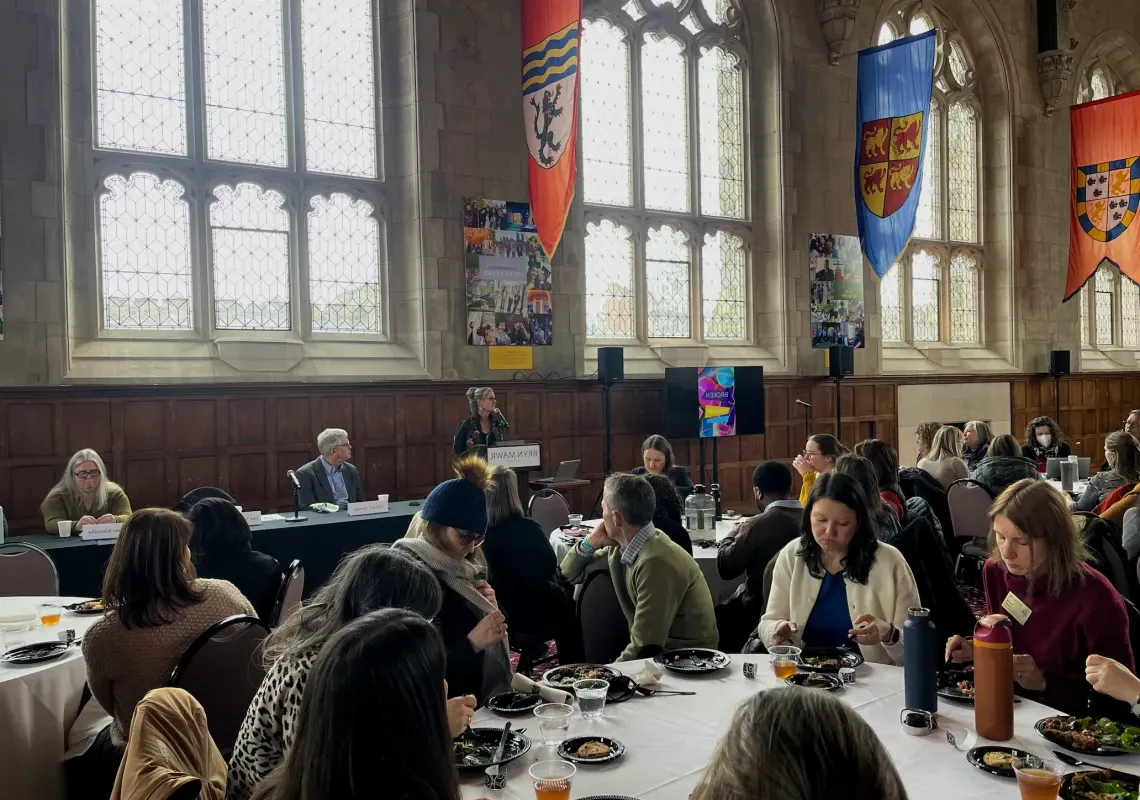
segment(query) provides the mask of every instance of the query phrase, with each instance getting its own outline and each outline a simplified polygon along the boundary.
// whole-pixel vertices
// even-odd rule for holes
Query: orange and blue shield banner
[[[529,196],[533,218],[541,244],[548,258],[552,258],[562,236],[574,192],[577,164],[577,114],[581,0],[523,0],[521,20],[522,34],[522,94],[524,129],[529,152],[528,167]]]
[[[857,136],[855,166],[855,196],[861,248],[876,274],[881,277],[889,270],[906,246],[913,232],[918,205],[928,133],[936,39],[934,30],[859,52],[857,97]]]
[[[1064,301],[1071,299],[1106,260],[1136,283],[1140,283],[1140,224],[1135,222],[1140,203],[1140,90],[1132,93],[1071,107],[1072,194],[1071,199],[1069,262]]]

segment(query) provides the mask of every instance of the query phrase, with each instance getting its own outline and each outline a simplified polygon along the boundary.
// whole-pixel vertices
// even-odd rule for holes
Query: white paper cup
[[[67,520],[63,520],[57,522],[58,529],[58,533],[61,538],[65,538],[70,536],[72,531],[73,521]]]
[[[378,499],[380,502],[387,503],[389,499],[389,495],[387,494],[379,494]]]

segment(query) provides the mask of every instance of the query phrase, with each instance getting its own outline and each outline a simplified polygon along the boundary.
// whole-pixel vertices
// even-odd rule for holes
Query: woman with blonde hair
[[[826,692],[790,687],[760,691],[738,708],[727,734],[721,739],[691,798],[697,800],[854,800],[865,797],[880,800],[907,800],[907,793],[892,760],[871,726],[846,705]]]
[[[802,452],[793,461],[793,467],[800,473],[802,482],[799,499],[801,505],[806,506],[814,483],[818,476],[834,471],[836,461],[839,457],[848,452],[845,446],[836,437],[829,434],[816,434],[809,437]]]
[[[962,432],[956,427],[946,425],[941,427],[935,435],[929,454],[918,462],[917,466],[932,476],[946,489],[956,480],[969,478],[969,469],[962,457]]]
[[[123,489],[108,479],[105,465],[98,453],[91,449],[81,449],[72,455],[60,480],[44,499],[41,506],[45,527],[49,533],[55,533],[59,522],[70,520],[76,532],[88,525],[108,523],[125,523],[132,513],[130,502]]]
[[[460,456],[477,447],[486,447],[507,439],[509,426],[504,416],[498,411],[496,395],[492,387],[472,387],[467,390],[466,395],[470,412],[469,416],[460,422],[456,430],[453,445],[454,455]]]
[[[1123,486],[1136,483],[1140,478],[1140,447],[1132,435],[1122,430],[1108,434],[1104,447],[1104,455],[1110,469],[1093,475],[1087,482],[1083,493],[1073,506],[1073,511],[1092,511],[1115,490]]]
[[[1019,693],[1070,714],[1084,715],[1088,711],[1089,688],[1085,681],[1085,661],[1093,653],[1113,658],[1134,670],[1127,611],[1119,593],[1102,574],[1085,563],[1088,556],[1063,496],[1044,481],[1025,479],[1009,487],[996,499],[989,512],[991,553],[982,570],[987,615],[1009,615],[1013,640],[1013,674]],[[946,646],[946,658],[966,662],[973,657],[973,641],[954,635]]]
[[[923,422],[918,425],[916,429],[916,458],[920,460],[926,457],[932,447],[934,437],[942,425],[937,422]]]

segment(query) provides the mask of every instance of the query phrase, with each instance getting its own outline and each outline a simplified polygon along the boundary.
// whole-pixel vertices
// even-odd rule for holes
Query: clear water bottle
[[[693,491],[685,501],[685,526],[693,543],[715,543],[716,538],[715,519],[716,510],[713,498],[707,493],[703,484],[696,484]]]

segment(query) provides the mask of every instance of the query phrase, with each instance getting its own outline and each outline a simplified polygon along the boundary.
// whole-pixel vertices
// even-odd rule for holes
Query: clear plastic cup
[[[1056,800],[1065,770],[1064,766],[1057,762],[1030,756],[1025,758],[1014,759],[1012,764],[1017,780],[1022,800]]]
[[[585,718],[589,718],[603,716],[604,708],[610,687],[609,681],[601,679],[584,679],[574,683],[574,693],[577,697],[580,714]]]
[[[567,704],[553,703],[539,705],[534,711],[539,723],[539,738],[545,746],[556,746],[568,737],[570,719],[574,711],[573,707]]]
[[[798,647],[781,645],[768,648],[770,659],[775,676],[780,680],[784,680],[797,673],[802,650]]]
[[[536,800],[569,800],[572,782],[577,770],[574,764],[559,760],[540,761],[530,768],[529,773],[534,785]]]

